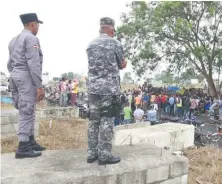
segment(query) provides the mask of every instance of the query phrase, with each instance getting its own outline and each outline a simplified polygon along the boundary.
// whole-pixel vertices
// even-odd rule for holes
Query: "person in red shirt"
[[[161,108],[161,98],[159,94],[156,94],[156,97],[155,102],[158,106],[158,110],[162,109]]]
[[[167,97],[164,93],[161,97],[162,109],[163,107],[164,112],[166,112],[166,105]]]

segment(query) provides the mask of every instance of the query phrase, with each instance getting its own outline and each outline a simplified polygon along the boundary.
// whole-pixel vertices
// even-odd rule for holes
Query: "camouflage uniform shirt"
[[[87,49],[88,63],[88,93],[92,94],[103,95],[119,95],[120,93],[120,77],[119,70],[122,69],[121,63],[122,63],[124,57],[123,52],[123,48],[120,42],[110,37],[106,34],[103,33],[89,44]]]

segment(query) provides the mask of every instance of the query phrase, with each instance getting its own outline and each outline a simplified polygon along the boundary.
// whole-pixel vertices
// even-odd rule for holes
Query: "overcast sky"
[[[86,53],[86,48],[89,42],[97,36],[98,36],[99,26],[99,21],[101,17],[108,16],[112,18],[116,21],[116,25],[120,25],[120,16],[122,12],[127,11],[126,4],[128,1],[86,1],[62,0],[11,0],[3,1],[0,2],[0,18],[1,22],[0,37],[0,71],[4,72],[8,75],[7,69],[8,53],[8,44],[11,39],[22,31],[23,27],[19,17],[19,14],[36,12],[40,20],[41,20],[45,23],[40,26],[38,36],[44,56],[43,72],[49,72],[51,77],[58,76],[62,73],[71,71],[77,73],[87,73],[87,66],[88,68]],[[131,67],[127,67],[126,71],[131,71]]]

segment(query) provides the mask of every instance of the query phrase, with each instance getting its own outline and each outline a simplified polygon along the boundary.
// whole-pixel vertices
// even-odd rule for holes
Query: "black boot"
[[[41,156],[41,152],[34,152],[29,144],[29,142],[19,142],[19,146],[16,152],[15,157],[16,158],[29,158]]]
[[[98,156],[95,157],[90,159],[91,158],[87,158],[87,163],[91,163],[95,162],[98,158]]]
[[[115,164],[120,162],[121,161],[120,157],[116,156],[111,156],[109,159],[105,160],[104,161],[99,159],[99,165]]]
[[[37,151],[43,151],[47,148],[41,146],[41,145],[38,144],[34,138],[34,136],[29,136],[29,143],[32,149],[32,150]]]

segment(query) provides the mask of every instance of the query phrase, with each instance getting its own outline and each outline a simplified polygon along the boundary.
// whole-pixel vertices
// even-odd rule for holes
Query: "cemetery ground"
[[[87,123],[85,120],[79,119],[72,119],[74,120],[64,121],[54,121],[54,119],[50,125],[48,121],[43,120],[39,122],[40,130],[39,135],[36,139],[40,144],[45,146],[46,148],[50,150],[67,149],[71,149],[86,148],[87,144]],[[2,148],[1,152],[4,153],[11,152],[15,152],[17,148],[18,142],[17,137],[3,137],[2,135],[2,143],[1,141]]]
[[[51,150],[66,149],[70,149],[87,148],[87,121],[80,119],[75,119],[68,121],[53,121],[50,126],[49,121],[40,121],[40,134],[37,140],[42,145],[47,147],[47,149]],[[203,147],[198,149],[194,148],[184,150],[183,154],[189,159],[189,174],[188,176],[189,180],[189,184],[221,184],[222,178],[222,152],[220,149],[209,147]],[[1,146],[1,152],[4,153],[15,152],[17,145],[17,137],[2,137]]]

